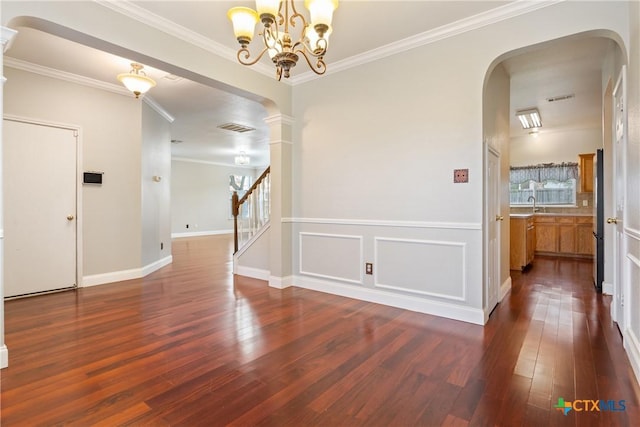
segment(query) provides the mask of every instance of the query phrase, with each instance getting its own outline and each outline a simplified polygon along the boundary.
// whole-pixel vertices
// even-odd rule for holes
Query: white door
[[[5,238],[4,271],[5,297],[43,292],[76,286],[76,152],[77,139],[74,130],[4,119],[3,130],[4,225]]]
[[[624,265],[626,254],[626,245],[624,231],[624,215],[626,184],[625,176],[626,150],[626,139],[627,131],[626,127],[625,88],[624,67],[614,90],[614,125],[615,129],[614,176],[615,217],[607,220],[610,225],[615,227],[614,238],[614,302],[612,306],[612,317],[617,323],[620,330],[624,335],[627,317],[625,311],[626,279],[624,273]]]
[[[486,181],[487,185],[486,206],[487,246],[487,260],[486,271],[487,269],[486,289],[487,313],[491,313],[499,301],[500,281],[500,230],[503,217],[500,212],[500,159],[498,153],[488,147],[486,151],[487,160],[486,171]]]

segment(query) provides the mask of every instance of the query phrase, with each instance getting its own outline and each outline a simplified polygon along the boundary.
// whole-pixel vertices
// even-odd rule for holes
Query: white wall
[[[264,171],[251,168],[235,167],[199,162],[180,160],[173,159],[172,164],[171,195],[171,232],[174,237],[197,235],[228,233],[233,233],[233,223],[231,215],[229,184],[230,175],[243,175],[252,176],[252,181]]]
[[[611,29],[627,40],[627,4],[618,2],[562,2],[536,11],[444,39],[298,86],[294,90],[294,193],[293,216],[294,272],[296,285],[357,296],[392,300],[399,295],[415,309],[476,322],[482,307],[482,157],[482,115],[484,78],[491,63],[505,53],[553,39],[595,29]],[[319,246],[331,253],[342,253],[349,249],[351,256],[333,259],[337,264],[311,261]],[[415,246],[420,250],[406,252],[408,258],[400,269],[395,257],[388,257],[390,240],[399,252]],[[460,248],[449,254],[457,261],[452,264],[435,262],[441,246]],[[469,184],[453,184],[453,169],[469,168]],[[365,262],[374,262],[374,276],[364,276],[359,272]]]
[[[141,264],[141,135],[141,101],[133,98],[6,67],[5,74],[8,79],[4,89],[4,110],[6,114],[47,121],[81,126],[82,170],[104,172],[102,186],[86,185],[82,187],[82,219],[83,273],[85,277],[139,268]]]
[[[170,123],[145,103],[142,104],[142,164],[141,168],[142,204],[142,216],[141,220],[142,228],[142,266],[149,266],[159,262],[167,262],[171,256],[171,212],[170,193],[171,171]]]
[[[640,286],[640,222],[640,60],[640,5],[636,2],[632,2],[629,18],[631,30],[631,42],[629,46],[629,56],[627,80],[628,112],[628,154],[626,168],[627,173],[626,182],[626,208],[624,220],[625,228],[628,243],[627,254],[624,261],[626,279],[629,287],[625,302],[630,316],[628,330],[624,342],[637,378],[640,382]]]
[[[602,127],[551,132],[541,132],[538,136],[526,135],[511,138],[510,161],[511,166],[525,166],[551,162],[558,163],[579,161],[578,155],[585,153],[594,153],[597,149],[602,148]]]

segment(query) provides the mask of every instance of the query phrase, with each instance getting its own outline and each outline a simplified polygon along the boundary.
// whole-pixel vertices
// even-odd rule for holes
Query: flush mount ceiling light
[[[324,59],[328,46],[328,38],[332,31],[331,23],[334,10],[338,7],[338,0],[305,0],[305,6],[310,12],[310,23],[296,9],[293,0],[256,0],[256,11],[246,7],[235,7],[229,10],[227,15],[232,22],[235,35],[241,46],[237,54],[238,61],[244,65],[250,66],[258,62],[267,52],[276,67],[276,76],[279,80],[290,77],[290,69],[296,65],[300,54],[304,57],[310,68],[317,74],[324,74],[326,70]],[[248,47],[254,35],[255,27],[258,19],[263,23],[263,30],[258,34],[262,36],[262,49],[255,59],[250,60],[251,54]],[[297,41],[291,38],[290,29],[296,26],[297,21],[300,25]]]
[[[148,90],[156,85],[155,81],[147,76],[145,72],[141,70],[145,67],[138,63],[131,63],[132,69],[127,73],[118,74],[117,78],[128,90],[135,94],[138,99],[140,95],[146,93]]]
[[[529,109],[516,111],[516,116],[520,121],[523,129],[527,129],[538,128],[542,126],[541,119],[540,115],[537,108],[531,108]]]
[[[235,164],[238,165],[248,165],[250,162],[250,158],[246,154],[244,151],[241,151],[239,155],[235,156]]]

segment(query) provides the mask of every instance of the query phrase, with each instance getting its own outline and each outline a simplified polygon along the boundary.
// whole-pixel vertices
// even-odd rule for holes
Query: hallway
[[[640,424],[639,388],[632,373],[617,329],[609,317],[610,298],[596,294],[591,283],[592,262],[567,259],[536,258],[532,269],[524,273],[512,271],[513,289],[498,306],[485,327],[296,288],[274,289],[258,280],[232,276],[231,239],[228,235],[179,239],[173,242],[174,263],[142,279],[5,302],[6,337],[10,358],[9,368],[0,371],[2,426],[47,425],[75,425],[216,426],[220,425],[325,426],[466,426],[489,425],[512,426],[631,426]],[[559,400],[615,400],[617,411],[570,411],[565,415],[554,407]]]

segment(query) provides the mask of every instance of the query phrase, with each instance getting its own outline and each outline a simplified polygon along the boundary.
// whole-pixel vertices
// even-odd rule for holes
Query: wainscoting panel
[[[300,232],[299,237],[300,274],[327,279],[332,279],[350,283],[363,284],[363,236]]]
[[[465,301],[466,277],[465,279],[466,262],[465,258],[466,246],[464,242],[386,238],[377,237],[375,241],[375,262],[373,267],[378,266],[375,281],[375,287],[457,301]]]

